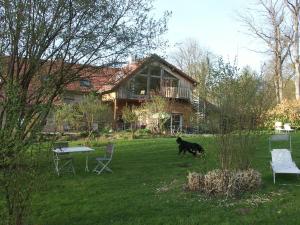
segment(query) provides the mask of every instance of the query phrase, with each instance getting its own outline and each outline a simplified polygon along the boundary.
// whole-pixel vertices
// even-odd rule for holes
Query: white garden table
[[[89,153],[96,150],[91,148],[83,146],[78,146],[80,147],[65,147],[53,149],[54,154],[55,152],[55,157],[58,159],[59,159],[59,156],[64,154],[71,153]],[[55,160],[54,159],[55,165],[55,169],[58,174],[59,174],[59,169],[60,171],[59,164],[59,160]],[[86,154],[86,160],[85,171],[87,172],[89,171],[88,164],[88,154]]]

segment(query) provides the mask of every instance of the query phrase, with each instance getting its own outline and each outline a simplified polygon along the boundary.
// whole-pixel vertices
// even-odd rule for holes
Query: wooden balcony
[[[192,91],[190,88],[182,87],[162,87],[160,91],[160,95],[164,97],[171,98],[180,99],[184,99],[191,100],[192,95]],[[140,94],[142,95],[135,94],[127,90],[121,89],[119,89],[117,93],[117,98],[120,99],[129,99],[138,100],[149,99],[150,97],[151,96],[146,94],[144,95]]]
[[[161,93],[162,91],[162,96],[170,98],[187,99],[189,99],[190,101],[192,94],[192,90],[190,88],[178,87],[162,87]]]

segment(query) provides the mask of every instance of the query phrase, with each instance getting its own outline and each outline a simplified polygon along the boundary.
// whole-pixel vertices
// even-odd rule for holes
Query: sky
[[[255,0],[156,0],[154,3],[155,13],[160,14],[164,11],[172,11],[172,15],[168,24],[168,30],[165,36],[169,43],[169,46],[167,50],[167,56],[171,54],[179,43],[188,38],[192,38],[198,41],[200,45],[209,50],[215,54],[223,56],[225,60],[233,62],[236,55],[238,59],[238,66],[243,67],[247,65],[256,70],[259,71],[261,65],[267,57],[266,55],[252,51],[261,48],[262,44],[254,38],[247,35],[245,27],[238,20],[238,13],[242,14]]]

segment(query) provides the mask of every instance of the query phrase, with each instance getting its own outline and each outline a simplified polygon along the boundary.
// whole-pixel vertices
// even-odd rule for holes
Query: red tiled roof
[[[105,85],[109,84],[110,81],[115,75],[119,70],[118,68],[105,68],[101,69],[95,69],[87,71],[81,71],[83,81],[84,79],[88,80],[92,83],[90,87],[85,87],[80,85],[80,81],[78,81],[71,83],[67,85],[66,90],[71,91],[86,92],[97,91],[103,87]]]
[[[190,82],[196,85],[197,81],[192,78],[176,67],[157,55],[154,54],[144,59],[132,64],[130,64],[122,68],[107,68],[96,71],[93,72],[89,79],[92,85],[91,88],[80,87],[80,82],[75,82],[67,86],[67,90],[74,90],[72,91],[78,90],[82,92],[95,91],[104,92],[108,92],[114,90],[118,87],[124,83],[131,77],[141,70],[144,65],[153,61],[157,61],[163,64],[168,67],[173,71],[174,71]]]
[[[80,92],[85,93],[93,91],[108,91],[115,87],[118,83],[131,74],[139,65],[139,63],[134,63],[136,64],[131,64],[126,66],[122,68],[107,68],[97,69],[93,68],[88,70],[82,71],[81,72],[83,81],[85,79],[90,81],[92,86],[88,87],[84,87],[80,85],[80,81],[77,81],[67,85],[66,90],[71,91],[76,91]]]

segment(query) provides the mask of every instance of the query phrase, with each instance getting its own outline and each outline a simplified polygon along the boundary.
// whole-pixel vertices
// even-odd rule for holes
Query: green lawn
[[[232,199],[208,198],[198,193],[192,193],[184,191],[183,186],[186,181],[187,171],[205,172],[218,167],[214,137],[199,137],[184,138],[201,143],[206,150],[206,158],[195,158],[191,155],[177,156],[177,146],[174,138],[121,141],[116,141],[116,151],[110,168],[115,172],[98,175],[92,172],[84,173],[85,155],[80,154],[74,155],[77,175],[66,174],[58,178],[53,172],[47,180],[47,185],[34,196],[33,207],[30,217],[31,222],[38,225],[95,225],[99,224],[108,225],[126,224],[135,225],[160,224],[164,225],[189,224],[290,224],[300,224],[300,185],[300,180],[296,176],[282,175],[278,177],[278,183],[287,183],[295,185],[273,185],[271,172],[269,167],[270,155],[268,148],[267,136],[263,136],[257,140],[258,149],[253,152],[255,159],[252,166],[262,173],[263,185],[259,193],[248,194],[239,199]],[[293,138],[293,158],[300,167],[300,135],[296,134]],[[94,166],[95,162],[92,158],[101,154],[102,147],[98,147],[95,153],[91,154],[90,167]],[[50,167],[44,167],[53,170],[52,164],[44,162]]]

